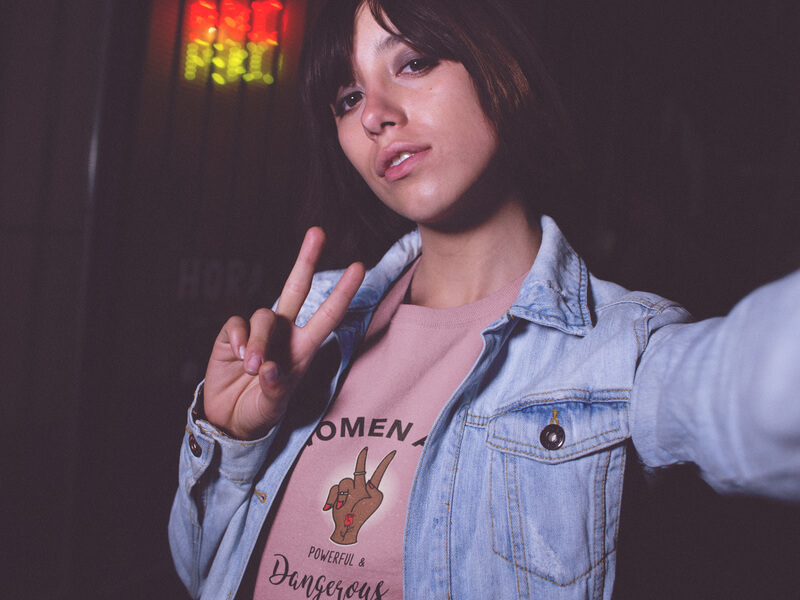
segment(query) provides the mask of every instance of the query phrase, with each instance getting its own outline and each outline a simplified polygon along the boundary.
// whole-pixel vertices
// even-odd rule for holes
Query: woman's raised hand
[[[312,359],[322,344],[342,319],[364,277],[364,266],[358,263],[349,266],[333,291],[303,327],[298,327],[294,322],[310,290],[313,275],[325,241],[325,233],[315,226],[307,232],[294,266],[285,284],[276,311],[263,308],[256,311],[248,323],[240,317],[232,317],[224,325],[215,342],[207,368],[204,389],[204,414],[211,423],[238,439],[256,439],[264,435],[284,415],[291,392],[305,373]]]

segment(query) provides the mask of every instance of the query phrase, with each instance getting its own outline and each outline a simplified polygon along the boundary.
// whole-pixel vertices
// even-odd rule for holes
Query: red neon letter
[[[223,0],[222,5],[222,13],[220,21],[221,28],[225,29],[226,37],[238,42],[242,42],[246,34],[250,29],[249,21],[251,12],[249,8],[232,0]]]
[[[218,15],[215,3],[208,0],[197,0],[190,5],[189,24],[192,30],[206,34],[209,29],[217,27]]]
[[[282,3],[273,0],[260,1],[252,2],[251,6],[253,13],[253,26],[251,31],[248,36],[250,40],[256,43],[277,43],[277,24],[279,12],[283,9]]]

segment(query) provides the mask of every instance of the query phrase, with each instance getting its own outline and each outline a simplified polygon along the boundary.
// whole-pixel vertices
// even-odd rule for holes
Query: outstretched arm
[[[728,316],[686,325],[667,325],[653,334],[638,370],[632,397],[632,439],[645,464],[656,466],[684,462],[695,462],[710,485],[721,492],[756,494],[785,499],[800,500],[800,271],[758,289],[736,305]]]

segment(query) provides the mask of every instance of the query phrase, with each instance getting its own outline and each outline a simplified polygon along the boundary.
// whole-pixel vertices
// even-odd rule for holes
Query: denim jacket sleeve
[[[658,466],[684,462],[696,463],[707,482],[719,492],[758,494],[781,499],[800,500],[800,275],[799,271],[753,292],[735,306],[728,316],[690,324],[669,324],[654,332],[637,371],[632,397],[632,439],[639,454],[647,465]]]
[[[241,535],[253,494],[253,480],[262,467],[278,426],[265,437],[255,441],[242,441],[231,438],[205,420],[197,418],[196,407],[202,400],[202,383],[196,391],[194,402],[189,410],[186,429],[180,453],[179,484],[170,515],[169,532],[170,547],[178,574],[194,598],[199,597],[216,555],[221,551],[228,556],[223,547],[236,545]]]

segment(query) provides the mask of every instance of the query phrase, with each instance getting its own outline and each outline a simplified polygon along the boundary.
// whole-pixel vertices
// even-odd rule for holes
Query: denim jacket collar
[[[583,261],[571,247],[551,217],[543,216],[541,220],[542,242],[534,264],[523,282],[519,295],[509,310],[510,315],[559,330],[572,335],[584,336],[592,326],[587,298],[588,288],[588,271]],[[369,317],[387,290],[403,271],[421,253],[421,241],[419,231],[415,230],[400,239],[367,275],[363,284],[351,304],[349,313],[339,330],[348,329],[361,335],[365,333]]]
[[[574,335],[585,336],[592,326],[587,297],[589,275],[586,265],[569,244],[554,221],[549,217],[543,216],[541,220],[542,242],[535,261],[521,288],[519,296],[510,309],[512,315]]]

